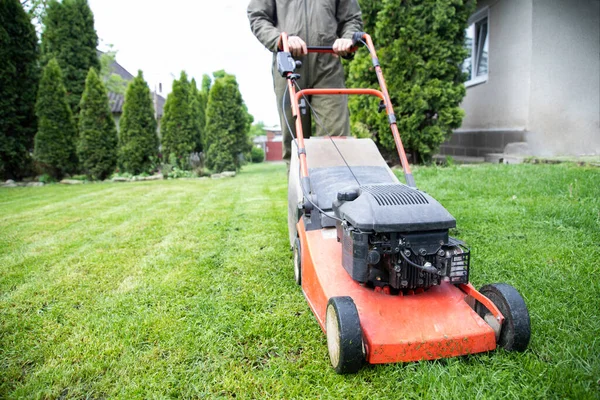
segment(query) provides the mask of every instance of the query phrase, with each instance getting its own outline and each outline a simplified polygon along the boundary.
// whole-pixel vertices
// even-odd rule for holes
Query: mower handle
[[[364,32],[354,32],[352,39],[352,46],[348,52],[353,53],[358,50],[358,44],[364,43],[362,39],[365,34]],[[307,53],[334,53],[333,46],[307,46]]]
[[[307,52],[310,53],[325,53],[336,54],[334,51],[332,46],[307,46]],[[348,60],[352,60],[354,58],[354,54],[357,50],[358,49],[355,45],[349,49],[348,55],[342,56],[341,57]]]
[[[287,84],[291,102],[292,114],[296,119],[296,126],[301,174],[303,181],[309,182],[308,168],[300,118],[297,118],[300,114],[296,88],[294,85],[295,80],[299,78],[299,75],[294,73],[297,64],[291,55],[288,40],[288,36],[284,31],[280,35],[278,46],[283,51],[277,52],[277,68],[282,77],[287,78]],[[392,106],[391,101],[376,52],[371,37],[364,32],[357,32],[353,34],[352,41],[354,49],[360,43],[364,44],[368,49],[371,56],[371,60],[380,86],[389,123],[404,173],[407,185],[416,189],[416,186],[405,152],[397,125],[396,117]],[[323,46],[316,47],[312,46],[307,50],[315,52],[333,52],[333,48],[328,46],[322,47]],[[327,93],[330,94],[359,94],[357,93],[341,93],[338,89],[338,93]],[[320,89],[320,93],[314,94],[323,94],[324,89]]]

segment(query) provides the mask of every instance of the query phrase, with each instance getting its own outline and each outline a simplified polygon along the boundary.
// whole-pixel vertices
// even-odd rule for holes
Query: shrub
[[[256,147],[252,147],[251,152],[251,161],[254,163],[259,163],[263,162],[265,158],[265,154],[262,148]]]
[[[43,174],[39,176],[37,180],[40,182],[45,183],[43,184],[53,183],[57,181],[54,177],[48,174]]]
[[[80,138],[77,149],[78,154],[83,171],[93,179],[104,179],[114,171],[116,164],[117,130],[109,107],[107,94],[104,86],[94,69],[90,69],[86,82],[85,88],[80,105],[79,130]]]
[[[466,77],[461,68],[466,52],[464,46],[466,23],[475,6],[475,0],[389,0],[385,1],[361,0],[366,32],[373,36],[397,118],[397,124],[402,137],[403,144],[416,162],[429,161],[441,143],[450,136],[453,130],[461,125],[464,112],[458,107],[465,94],[464,81]],[[394,149],[394,143],[387,120],[383,115],[376,113],[377,102],[369,98],[356,96],[349,99],[353,130],[369,133],[383,149]],[[354,87],[378,87],[368,52],[360,51],[350,65],[347,84]]]

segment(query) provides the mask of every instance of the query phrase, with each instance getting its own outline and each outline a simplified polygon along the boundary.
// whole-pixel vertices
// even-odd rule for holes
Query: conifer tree
[[[466,23],[475,6],[475,0],[389,0],[384,2],[375,0],[360,0],[365,32],[372,34],[395,111],[404,146],[415,162],[428,161],[440,145],[462,123],[463,113],[459,106],[466,92],[464,85],[465,75],[460,68],[467,54],[464,48]],[[382,149],[395,149],[387,118],[373,111],[377,109],[377,101],[364,96],[354,96],[349,99],[353,132],[373,137]],[[347,81],[349,87],[378,87],[368,52],[359,51],[350,65]]]
[[[248,150],[248,142],[247,135],[250,118],[246,110],[235,76],[219,71],[213,75],[217,77],[210,90],[206,114],[206,141],[207,145],[206,154],[207,167],[216,172],[221,172],[227,170],[238,170],[241,166],[239,158],[240,154]]]
[[[0,6],[0,177],[7,178],[20,178],[29,172],[30,162],[29,152],[33,147],[33,139],[36,132],[35,102],[39,78],[37,36],[29,17],[18,0],[1,0]]]
[[[157,156],[158,150],[157,124],[154,115],[154,109],[150,90],[143,77],[141,69],[127,88],[122,116],[119,123],[118,167],[123,171],[135,174],[149,171],[151,167],[151,158]]]
[[[201,152],[203,147],[203,138],[205,126],[205,113],[207,98],[205,93],[197,88],[195,79],[192,79],[191,84],[191,91],[190,93],[191,97],[190,104],[192,111],[192,120],[194,136],[194,142],[195,144],[194,151]]]
[[[204,116],[203,130],[202,141],[202,148],[205,153],[208,147],[207,141],[206,126],[206,114],[208,102],[209,95],[212,84],[212,80],[210,76],[204,73],[203,77],[200,91],[201,95],[201,101],[203,102]]]
[[[113,172],[116,165],[117,153],[117,130],[109,106],[106,90],[100,78],[94,69],[90,69],[86,81],[80,105],[79,128],[79,140],[77,151],[82,169],[89,176],[94,179],[104,179]]]
[[[71,110],[67,102],[66,90],[63,84],[62,74],[56,59],[51,59],[43,72],[40,84],[36,106],[36,111],[38,119],[38,131],[35,137],[34,157],[42,171],[58,179],[62,178],[67,173],[71,173],[76,170],[78,161],[76,154],[77,131]]]
[[[51,58],[56,58],[63,72],[64,81],[68,96],[69,103],[75,116],[79,113],[79,105],[84,88],[87,75],[90,68],[94,68],[99,72],[100,64],[96,48],[98,43],[98,38],[94,26],[94,16],[86,0],[65,0],[61,3],[53,0],[48,5],[46,15],[44,19],[45,28],[42,34],[42,60],[44,64]]]
[[[191,95],[191,86],[186,74],[183,70],[179,79],[173,82],[172,92],[168,96],[165,105],[163,118],[161,121],[161,139],[163,159],[169,160],[172,154],[176,158],[178,167],[183,168],[188,168],[188,162],[187,161],[190,154],[194,149],[195,143],[193,128],[193,117],[192,108],[190,103]]]

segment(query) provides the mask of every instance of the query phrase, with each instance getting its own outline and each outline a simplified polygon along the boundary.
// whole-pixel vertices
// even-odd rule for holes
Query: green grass
[[[285,165],[250,165],[236,178],[220,180],[191,180],[0,189],[0,398],[329,398],[333,399],[422,398],[600,398],[600,169],[567,165],[494,165],[415,169],[416,183],[447,207],[458,220],[456,235],[470,244],[472,252],[471,280],[477,288],[486,283],[506,282],[515,286],[525,298],[531,314],[532,340],[526,353],[494,352],[445,360],[364,367],[356,376],[337,376],[329,365],[326,340],[294,280],[287,234]]]

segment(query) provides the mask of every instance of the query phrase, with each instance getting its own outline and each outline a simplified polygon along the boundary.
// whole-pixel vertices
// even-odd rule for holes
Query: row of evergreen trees
[[[42,16],[41,53],[31,20],[18,0],[0,0],[0,81],[0,177],[17,178],[40,172],[59,178],[67,174],[82,173],[101,180],[118,168],[122,171],[137,174],[150,171],[158,157],[159,141],[151,94],[141,72],[128,86],[118,135],[110,110],[103,80],[97,74],[100,64],[96,51],[98,40],[94,27],[93,15],[86,0],[50,1]],[[175,159],[178,167],[186,169],[190,153],[204,151],[208,168],[217,171],[240,169],[239,154],[250,150],[247,134],[253,118],[248,114],[234,76],[219,71],[214,74],[214,86],[208,76],[204,76],[201,88],[184,73],[173,84],[173,91],[167,98],[161,128],[163,163]],[[39,65],[45,66],[40,75]]]
[[[159,141],[151,93],[141,71],[127,87],[122,116],[119,123],[120,130],[118,135],[111,113],[105,86],[93,68],[88,73],[81,101],[78,105],[79,115],[76,119],[71,112],[61,70],[56,60],[52,58],[43,72],[36,107],[38,119],[38,131],[35,137],[34,158],[42,172],[57,178],[77,172],[82,172],[95,179],[104,179],[118,167],[120,171],[135,174],[152,172],[159,154]],[[165,105],[161,133],[162,152],[169,163],[173,158],[179,168],[187,170],[190,153],[206,150],[207,167],[217,172],[240,169],[239,154],[250,150],[247,132],[252,119],[246,110],[234,76],[218,71],[215,75],[216,79],[211,88],[211,79],[205,75],[202,90],[197,89],[195,80],[188,81],[186,73],[182,72],[180,79],[174,81],[172,93],[168,97]],[[204,130],[210,134],[203,135]]]

